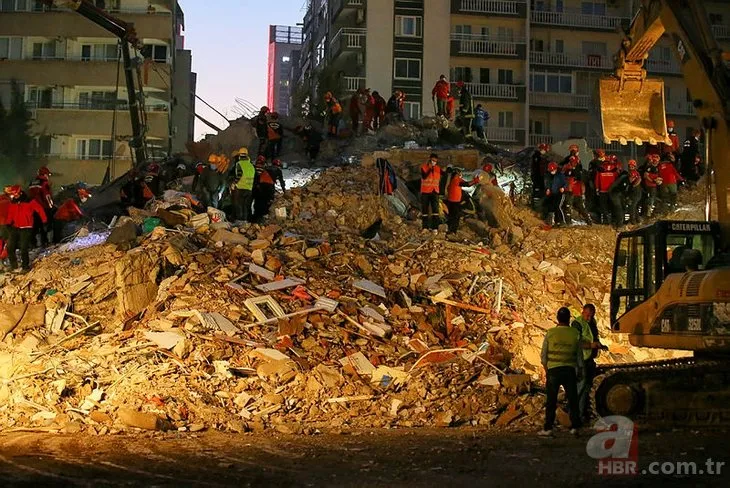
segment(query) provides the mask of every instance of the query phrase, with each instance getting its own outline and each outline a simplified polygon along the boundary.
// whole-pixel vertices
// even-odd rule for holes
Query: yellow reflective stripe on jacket
[[[252,190],[253,188],[255,176],[255,169],[253,165],[249,160],[242,160],[238,162],[242,175],[235,187],[240,190]]]
[[[551,369],[556,367],[567,366],[577,367],[577,355],[580,344],[580,333],[572,327],[568,326],[559,326],[548,330],[546,335],[548,348],[547,357],[547,368]]]

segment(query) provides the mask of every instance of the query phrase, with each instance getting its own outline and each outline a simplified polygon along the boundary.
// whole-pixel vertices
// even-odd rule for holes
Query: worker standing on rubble
[[[628,206],[629,220],[630,224],[635,225],[639,223],[639,205],[641,202],[643,193],[642,188],[642,178],[640,173],[638,170],[638,164],[634,159],[628,161],[628,176],[629,184],[627,202]]]
[[[572,167],[568,176],[568,182],[569,192],[571,196],[571,209],[576,210],[581,217],[588,226],[592,226],[592,217],[586,208],[585,201],[586,186],[584,180],[584,171],[582,165],[578,159],[577,164],[570,163]]]
[[[83,218],[84,214],[79,205],[84,204],[92,195],[84,188],[78,188],[76,198],[69,198],[60,206],[56,212],[53,224],[53,229],[54,243],[59,244],[65,236],[64,231],[65,226],[71,222],[79,220]]]
[[[597,325],[595,318],[596,309],[593,304],[589,303],[584,305],[581,314],[574,319],[571,326],[579,332],[581,337],[581,345],[583,356],[583,374],[577,385],[580,417],[582,421],[588,421],[590,413],[588,406],[589,395],[596,371],[596,366],[595,359],[598,355],[601,349],[608,349],[600,343],[600,340]]]
[[[609,197],[611,202],[612,208],[613,225],[617,228],[624,226],[626,210],[628,206],[633,189],[631,181],[631,174],[628,170],[624,170],[619,166],[617,169],[617,175],[615,180],[609,189]]]
[[[659,165],[659,156],[655,154],[648,155],[648,164],[644,172],[643,179],[644,189],[646,194],[645,197],[644,211],[645,217],[652,217],[655,209],[657,193],[662,184],[662,180],[659,174],[658,163]]]
[[[660,197],[664,205],[669,211],[673,211],[676,209],[677,199],[678,183],[685,181],[685,180],[678,172],[673,162],[666,155],[660,162],[658,166],[659,175],[662,180],[661,192]]]
[[[283,192],[286,191],[282,168],[282,162],[278,159],[274,159],[271,166],[267,167],[267,170],[271,176],[274,181],[279,183]]]
[[[245,146],[232,153],[232,167],[230,172],[234,219],[238,221],[246,221],[250,220],[251,214],[252,194],[256,172],[254,167],[250,160],[248,150]]]
[[[363,126],[364,124],[364,132],[366,133],[374,129],[374,121],[376,114],[375,100],[369,88],[364,90],[365,102],[365,108]]]
[[[428,161],[421,166],[421,187],[420,191],[421,195],[422,215],[422,228],[425,229],[437,230],[439,223],[439,194],[441,175],[441,169],[438,163],[438,154],[432,153]]]
[[[462,176],[462,170],[459,168],[454,168],[453,174],[448,182],[446,203],[448,211],[448,234],[455,234],[458,230],[460,221],[462,214],[462,204],[463,194],[462,187],[470,187],[476,185],[479,181],[479,176],[473,178],[470,182],[466,182]]]
[[[569,147],[569,154],[564,158],[560,164],[561,168],[565,166],[569,162],[571,157],[573,157],[580,161],[579,148],[577,144],[571,144]]]
[[[37,175],[31,182],[28,189],[28,193],[31,199],[37,201],[44,211],[45,215],[49,222],[53,220],[54,204],[52,196],[52,189],[50,181],[51,172],[47,167],[43,166],[38,170]],[[49,244],[48,237],[49,228],[42,223],[39,216],[35,216],[33,230],[34,236],[40,235],[40,246],[45,247]]]
[[[485,110],[481,104],[477,104],[474,116],[474,129],[479,139],[480,140],[486,143],[488,142],[485,133],[485,128],[487,124],[488,119],[490,118],[489,113]]]
[[[447,111],[446,107],[450,91],[450,87],[449,83],[446,79],[446,76],[442,74],[432,89],[432,98],[435,104],[436,114],[438,116],[442,116],[447,117]]]
[[[203,166],[200,173],[197,186],[201,203],[206,207],[218,208],[220,199],[221,189],[223,185],[223,178],[218,169],[218,163],[220,158],[214,154],[209,155],[208,164]]]
[[[547,331],[542,347],[541,356],[541,361],[546,373],[546,414],[543,430],[538,433],[539,436],[552,436],[552,430],[555,419],[559,388],[563,386],[568,400],[571,425],[570,433],[576,435],[581,424],[577,388],[577,380],[583,376],[583,352],[580,332],[570,326],[571,314],[568,308],[562,306],[557,313],[557,326]]]
[[[471,137],[472,133],[472,126],[474,118],[474,108],[473,99],[471,94],[463,81],[459,81],[457,84],[459,91],[459,116],[462,132],[465,137]]]
[[[691,131],[691,137],[684,142],[684,146],[681,157],[681,166],[680,171],[682,176],[691,183],[696,183],[704,173],[704,165],[696,165],[696,157],[700,157],[701,162],[700,143],[701,133],[697,128]]]
[[[609,191],[617,177],[617,169],[612,157],[606,157],[598,168],[594,179],[594,183],[596,190],[596,194],[599,211],[599,222],[602,224],[608,224],[610,211],[610,196]]]
[[[328,120],[328,133],[330,137],[336,137],[338,134],[340,120],[342,112],[342,108],[338,100],[335,98],[331,92],[326,92],[324,96],[325,105],[326,109],[325,110]]]
[[[373,91],[372,95],[374,102],[374,111],[373,128],[376,132],[380,128],[383,123],[385,118],[386,108],[387,103],[385,99],[380,95],[378,91]]]
[[[11,270],[16,271],[18,267],[16,252],[19,248],[21,255],[22,271],[30,271],[30,259],[29,254],[31,241],[33,237],[34,218],[38,217],[44,226],[48,221],[45,211],[41,205],[34,199],[29,198],[18,184],[10,188],[9,194],[11,201],[8,211],[8,224],[10,232],[8,246],[8,256],[10,263]]]
[[[267,141],[268,143],[266,153],[268,157],[273,159],[278,158],[281,152],[283,140],[283,127],[279,121],[279,114],[276,112],[271,112],[269,120],[267,124]]]
[[[268,214],[275,195],[274,179],[267,169],[266,164],[266,158],[259,156],[256,161],[255,170],[255,174],[253,192],[253,217],[252,221],[259,224],[263,219]]]
[[[489,162],[487,158],[484,158],[483,163],[481,170],[483,174],[480,176],[480,180],[487,182],[493,186],[499,187],[498,180],[494,171],[494,165]]]
[[[263,106],[257,115],[252,119],[251,123],[255,130],[259,143],[258,154],[263,154],[265,153],[268,141],[268,117],[269,109],[267,106]]]
[[[671,153],[675,155],[675,161],[679,159],[681,152],[681,147],[678,136],[675,131],[675,124],[673,120],[667,120],[667,126],[668,136],[671,140],[671,144],[662,144],[662,152],[666,154],[667,153]]]
[[[580,175],[580,170],[576,169],[579,163],[578,157],[571,156],[568,162],[563,166],[562,171],[566,181],[566,185],[559,204],[564,224],[568,226],[572,225],[573,191],[577,177],[577,175]]]
[[[550,162],[547,166],[547,170],[544,181],[544,195],[542,205],[543,220],[544,218],[549,226],[555,225],[555,217],[562,194],[553,192],[554,185],[558,176],[558,166],[556,162]]]
[[[531,162],[531,176],[533,191],[533,199],[535,206],[545,197],[545,178],[547,170],[548,161],[547,160],[547,154],[550,150],[550,145],[541,142],[533,154]]]

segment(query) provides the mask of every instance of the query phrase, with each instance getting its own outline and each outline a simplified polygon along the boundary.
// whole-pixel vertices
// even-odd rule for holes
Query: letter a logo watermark
[[[605,475],[637,475],[638,459],[638,436],[636,427],[631,419],[621,416],[608,416],[600,419],[594,424],[594,428],[598,433],[589,439],[586,448],[587,454],[592,458],[598,460],[598,474]]]

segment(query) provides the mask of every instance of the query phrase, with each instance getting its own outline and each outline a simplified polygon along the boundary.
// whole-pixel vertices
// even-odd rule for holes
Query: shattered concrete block
[[[129,427],[133,427],[145,430],[153,430],[164,431],[171,430],[172,426],[170,422],[152,413],[140,412],[127,408],[122,407],[118,410],[117,414],[120,421]]]
[[[220,229],[215,232],[211,238],[212,241],[217,242],[221,242],[236,245],[248,245],[249,239],[242,235],[224,229]]]
[[[133,251],[122,257],[115,265],[115,281],[117,289],[117,297],[118,301],[117,308],[118,313],[123,316],[136,314],[143,310],[156,298],[158,290],[156,280],[159,269],[159,261],[146,252],[140,251]]]

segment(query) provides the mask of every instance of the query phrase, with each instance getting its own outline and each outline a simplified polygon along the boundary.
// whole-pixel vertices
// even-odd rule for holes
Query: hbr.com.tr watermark
[[[646,468],[640,469],[638,463],[638,435],[636,427],[630,419],[620,416],[610,416],[599,419],[593,427],[599,432],[589,440],[585,450],[590,457],[598,460],[598,475],[670,475],[681,476],[704,475],[721,475],[723,467],[726,463],[722,461],[715,461],[709,458],[703,463],[688,461],[650,462]]]

